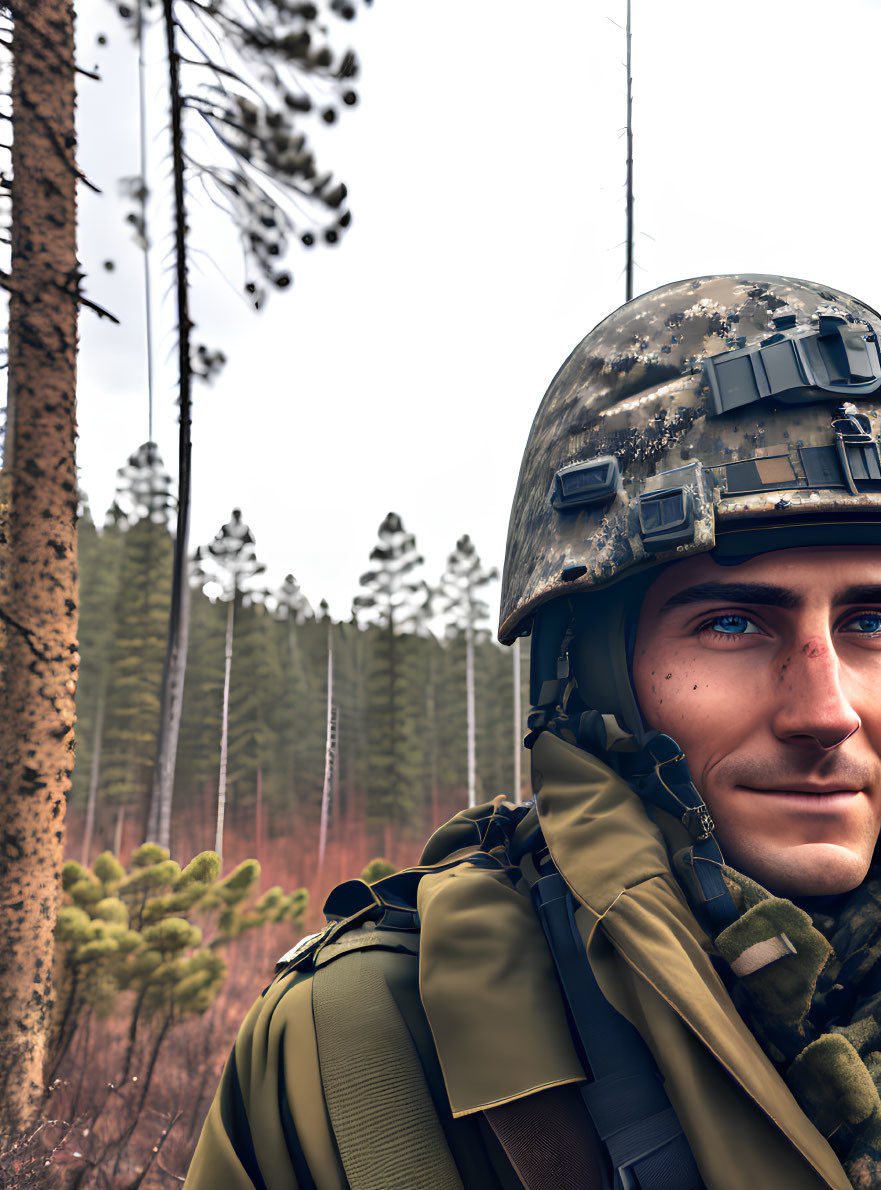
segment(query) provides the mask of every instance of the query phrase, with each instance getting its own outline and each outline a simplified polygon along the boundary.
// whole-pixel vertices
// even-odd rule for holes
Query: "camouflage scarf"
[[[860,1190],[881,1189],[881,886],[881,873],[874,868],[858,890],[839,899],[819,901],[823,909],[807,911],[788,900],[774,897],[752,880],[726,867],[725,877],[741,915],[716,938],[716,946],[736,977],[731,992],[735,1005],[815,1126],[829,1139],[853,1186]]]

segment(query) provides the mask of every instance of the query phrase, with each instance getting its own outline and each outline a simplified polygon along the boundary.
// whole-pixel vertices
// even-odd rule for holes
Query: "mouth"
[[[802,795],[822,797],[839,795],[850,796],[863,792],[861,788],[833,786],[821,786],[808,784],[800,785],[793,785],[782,787],[746,787],[749,791],[761,794],[796,795]]]
[[[817,812],[843,809],[845,805],[864,792],[862,789],[809,785],[801,785],[792,787],[780,788],[776,787],[772,788],[742,787],[746,792],[769,798],[777,799],[784,803],[791,809],[801,812]]]

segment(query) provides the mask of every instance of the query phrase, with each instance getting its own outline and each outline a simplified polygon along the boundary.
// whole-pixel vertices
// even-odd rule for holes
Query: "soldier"
[[[502,595],[501,641],[532,635],[530,735],[535,802],[518,807],[502,799],[461,813],[431,838],[419,866],[368,885],[350,880],[328,898],[326,929],[291,950],[241,1030],[186,1181],[187,1190],[458,1188],[819,1189],[881,1186],[881,884],[873,860],[881,819],[881,418],[881,314],[847,295],[805,281],[771,276],[716,276],[670,284],[626,304],[586,336],[555,377],[531,428],[512,511]]]

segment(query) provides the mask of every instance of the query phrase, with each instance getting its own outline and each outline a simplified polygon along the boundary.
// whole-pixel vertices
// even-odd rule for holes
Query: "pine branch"
[[[94,311],[99,317],[108,319],[115,324],[120,325],[120,320],[112,313],[84,296],[81,292],[78,296],[78,300],[80,304]]]

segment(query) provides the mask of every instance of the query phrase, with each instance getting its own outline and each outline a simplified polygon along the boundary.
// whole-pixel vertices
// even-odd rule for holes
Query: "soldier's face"
[[[648,725],[674,737],[684,750],[693,777],[712,814],[725,860],[778,894],[790,895],[833,894],[855,888],[866,876],[881,824],[881,547],[791,549],[761,555],[736,566],[721,566],[705,555],[670,566],[648,590],[641,611],[633,664],[635,690]]]

